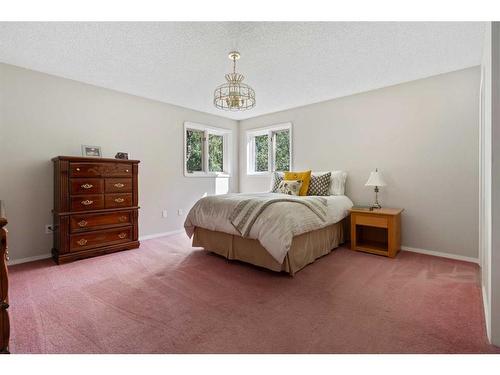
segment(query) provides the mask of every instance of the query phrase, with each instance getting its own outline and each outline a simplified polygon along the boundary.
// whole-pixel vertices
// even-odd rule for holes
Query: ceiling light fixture
[[[236,72],[236,61],[241,57],[238,51],[229,52],[229,59],[233,60],[233,72],[225,75],[226,80],[227,82],[217,87],[214,92],[214,104],[218,109],[233,111],[241,111],[250,109],[254,107],[256,103],[255,96],[255,92],[251,87],[241,82],[246,78],[241,74]]]

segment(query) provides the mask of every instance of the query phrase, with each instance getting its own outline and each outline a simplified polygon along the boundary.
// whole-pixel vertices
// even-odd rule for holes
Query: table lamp
[[[379,173],[377,168],[376,170],[371,172],[368,180],[365,185],[366,186],[374,186],[375,196],[375,203],[369,208],[371,209],[376,208],[380,210],[381,206],[378,201],[378,197],[379,187],[382,186],[386,186],[386,184],[380,172]]]

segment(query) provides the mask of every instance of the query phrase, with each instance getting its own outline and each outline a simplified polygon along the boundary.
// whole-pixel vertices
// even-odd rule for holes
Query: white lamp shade
[[[377,170],[372,172],[371,172],[368,180],[365,185],[366,186],[386,186],[386,184],[383,178],[381,173]]]

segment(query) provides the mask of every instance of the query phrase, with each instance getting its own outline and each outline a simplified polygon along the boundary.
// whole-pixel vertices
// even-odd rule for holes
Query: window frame
[[[228,129],[215,127],[193,122],[188,122],[184,122],[183,141],[184,177],[231,177],[231,159],[230,157],[232,141],[232,130]],[[202,171],[196,171],[188,172],[187,167],[187,130],[201,131],[203,132],[202,155]],[[209,134],[215,135],[223,137],[223,172],[209,172]]]
[[[275,159],[276,155],[275,148],[275,139],[274,134],[285,130],[289,130],[289,142],[290,140],[289,149],[289,170],[293,170],[293,139],[292,122],[287,122],[260,128],[246,130],[246,141],[247,145],[246,154],[247,161],[246,174],[250,176],[268,176],[275,172]],[[255,146],[254,137],[263,135],[268,135],[268,171],[255,171]]]

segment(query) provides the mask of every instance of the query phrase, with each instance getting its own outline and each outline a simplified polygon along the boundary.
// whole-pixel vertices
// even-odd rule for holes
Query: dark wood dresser
[[[6,263],[8,259],[7,240],[7,231],[5,227],[7,223],[3,204],[0,200],[0,354],[9,354],[8,348],[9,344],[10,328],[8,310],[9,305],[8,302],[8,272]]]
[[[128,160],[59,156],[52,159],[54,166],[54,246],[52,250],[53,258],[58,264],[83,258],[139,247],[138,234],[138,160]]]

